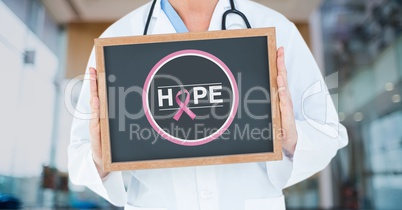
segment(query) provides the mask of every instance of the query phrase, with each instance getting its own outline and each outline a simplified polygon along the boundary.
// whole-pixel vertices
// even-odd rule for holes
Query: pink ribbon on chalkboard
[[[193,121],[195,119],[196,115],[187,107],[189,103],[190,99],[190,95],[188,91],[186,90],[184,90],[184,94],[186,94],[186,97],[184,103],[180,100],[179,96],[183,94],[183,91],[179,91],[176,96],[176,102],[179,106],[180,107],[179,109],[174,116],[173,119],[177,121],[180,119],[184,111]]]

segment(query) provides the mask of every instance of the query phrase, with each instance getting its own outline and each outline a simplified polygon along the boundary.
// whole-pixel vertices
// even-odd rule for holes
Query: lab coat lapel
[[[216,6],[212,16],[210,25],[208,30],[210,31],[221,30],[222,28],[222,16],[226,10],[230,9],[230,5],[229,0],[219,0]],[[226,27],[229,28],[231,27]]]
[[[229,0],[220,0],[217,5],[212,18],[209,30],[221,30],[222,28],[222,19],[223,15],[227,10],[231,9],[230,2]],[[247,27],[244,20],[242,19],[240,15],[230,14],[227,16],[226,23],[225,22],[227,30],[234,29],[246,29]],[[235,5],[236,9],[242,11],[242,7],[241,9],[238,4],[237,5],[235,0]]]
[[[151,23],[153,23],[153,25],[149,31],[148,34],[161,34],[176,33],[176,32],[172,24],[169,20],[165,13],[161,8],[160,0],[158,0],[156,3],[152,17],[152,19]]]

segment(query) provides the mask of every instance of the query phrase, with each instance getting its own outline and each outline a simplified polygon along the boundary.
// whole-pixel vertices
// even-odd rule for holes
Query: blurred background
[[[22,207],[27,208],[112,208],[107,202],[84,187],[71,185],[68,180],[67,161],[67,148],[72,117],[69,111],[76,103],[81,84],[79,75],[84,74],[87,60],[93,44],[93,39],[99,36],[112,22],[148,1],[142,0],[0,0],[0,79],[0,126],[0,208]],[[401,101],[402,83],[402,0],[256,0],[261,3],[281,12],[296,24],[312,51],[321,69],[339,112],[340,121],[348,128],[350,141],[348,146],[342,149],[327,168],[306,181],[285,190],[288,209],[402,209],[402,105]],[[65,97],[66,85],[70,82],[73,93]]]

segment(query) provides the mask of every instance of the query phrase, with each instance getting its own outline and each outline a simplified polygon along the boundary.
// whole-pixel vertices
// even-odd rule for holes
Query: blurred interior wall
[[[306,42],[307,44],[310,48],[311,50],[311,41],[310,24],[307,22],[296,22],[295,24],[298,29],[300,32],[302,36]]]
[[[402,147],[402,105],[401,101],[402,87],[402,0],[381,0],[347,1],[328,0],[321,6],[325,65],[327,71],[339,73],[340,85],[338,89],[339,97],[339,118],[347,128],[349,136],[349,146],[339,151],[332,164],[333,184],[337,196],[336,207],[347,209],[401,209],[402,179]]]
[[[5,126],[0,133],[0,145],[1,150],[0,157],[0,193],[12,194],[23,203],[24,207],[36,207],[42,205],[44,193],[41,183],[41,177],[43,165],[49,165],[53,162],[51,156],[55,118],[57,114],[54,110],[58,95],[57,88],[57,77],[59,70],[60,59],[58,55],[61,30],[58,25],[54,22],[38,0],[25,1],[3,0],[0,4],[0,77],[4,79],[0,84],[0,94],[3,99],[0,104],[0,125]]]
[[[67,59],[66,68],[67,70],[65,75],[67,79],[71,79],[84,73],[87,63],[90,54],[94,43],[94,39],[99,37],[112,23],[69,23],[67,27],[68,39]]]
[[[0,0],[0,48],[1,66],[0,75],[3,79],[0,85],[0,95],[8,100],[2,100],[0,107],[0,124],[7,127],[0,133],[1,149],[0,174],[20,177],[39,176],[42,169],[42,164],[48,164],[50,160],[49,154],[51,142],[52,126],[54,115],[53,110],[56,91],[54,78],[58,70],[58,66],[59,60],[57,56],[31,29],[2,2]],[[38,24],[37,27],[44,27]]]

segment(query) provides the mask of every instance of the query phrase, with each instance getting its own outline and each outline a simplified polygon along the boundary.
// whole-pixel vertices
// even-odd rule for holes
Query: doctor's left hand
[[[284,48],[280,47],[277,51],[277,64],[278,74],[277,78],[279,99],[280,103],[280,110],[282,122],[282,131],[283,137],[282,142],[282,146],[284,150],[293,155],[294,154],[298,138],[295,121],[292,100],[290,92],[288,87],[287,76],[287,70],[285,65]]]
[[[97,77],[97,71],[93,68],[89,68],[90,76],[90,98],[91,96],[90,102],[92,115],[91,116],[91,120],[89,125],[90,137],[92,156],[94,162],[100,178],[107,177],[108,173],[103,171],[102,167],[102,158],[101,141],[99,119],[100,121],[100,106],[98,94]]]

